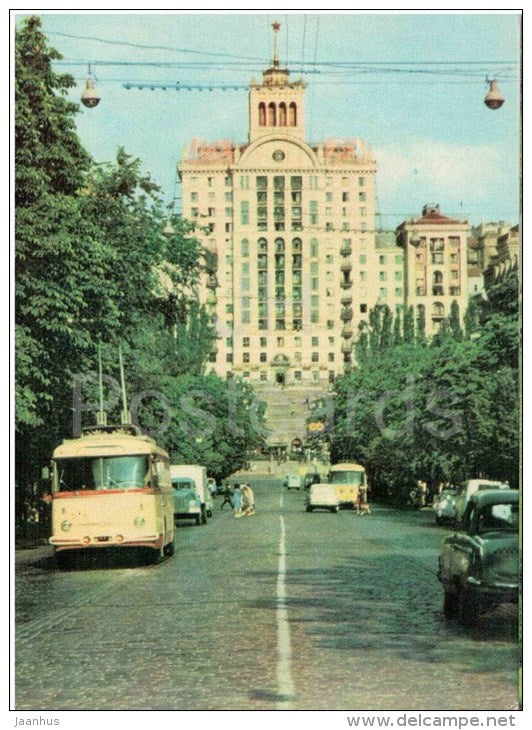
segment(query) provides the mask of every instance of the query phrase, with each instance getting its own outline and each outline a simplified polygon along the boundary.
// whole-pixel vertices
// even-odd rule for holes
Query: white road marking
[[[285,537],[286,531],[284,517],[280,515],[281,532],[279,544],[279,556],[277,586],[277,646],[278,650],[277,681],[279,700],[277,704],[278,709],[291,709],[290,700],[294,695],[294,686],[291,671],[291,649],[290,626],[288,620],[288,612],[286,604],[286,586],[285,582],[286,570],[286,554]]]

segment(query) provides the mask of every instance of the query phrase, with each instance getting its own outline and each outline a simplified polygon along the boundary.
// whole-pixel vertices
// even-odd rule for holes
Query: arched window
[[[276,238],[275,241],[275,253],[284,253],[285,249],[285,243],[283,238]]]
[[[286,104],[282,101],[279,105],[279,126],[286,126],[287,124],[287,113]]]
[[[442,284],[443,282],[443,276],[442,272],[438,271],[433,272],[433,284]]]
[[[288,125],[291,126],[296,126],[297,124],[297,107],[295,102],[291,102],[289,106],[289,114]]]
[[[292,241],[292,251],[295,253],[300,253],[302,250],[302,240],[299,238],[294,238]]]
[[[274,102],[270,102],[268,106],[268,125],[271,126],[276,126],[276,106]]]
[[[266,124],[266,106],[264,102],[261,102],[258,109],[259,113],[259,126],[265,126]]]
[[[425,307],[423,304],[419,304],[418,306],[417,304],[417,316],[418,320],[420,319],[424,320],[425,316]]]
[[[432,316],[439,317],[443,317],[445,313],[444,306],[442,303],[438,302],[434,302],[432,306]]]
[[[258,251],[261,252],[267,252],[268,247],[266,238],[259,238],[257,244],[258,242]]]

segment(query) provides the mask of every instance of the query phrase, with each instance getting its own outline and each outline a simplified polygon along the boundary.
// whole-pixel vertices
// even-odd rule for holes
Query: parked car
[[[456,522],[459,524],[464,515],[467,504],[472,495],[479,491],[483,491],[497,489],[509,489],[508,483],[489,479],[469,479],[460,485],[455,504],[456,512]]]
[[[339,502],[336,487],[331,484],[316,483],[310,486],[306,502],[306,511],[311,512],[317,509],[325,509],[334,512],[338,512],[339,506]]]
[[[448,617],[458,616],[459,622],[468,627],[477,623],[482,612],[486,607],[509,602],[517,604],[520,582],[519,537],[519,492],[515,490],[498,490],[478,491],[471,497],[464,513],[463,530],[448,537],[444,541],[439,559],[439,569],[438,576],[444,590],[444,614]]]
[[[299,490],[302,485],[302,480],[300,474],[290,474],[285,478],[284,484],[288,490],[295,489]]]
[[[303,483],[305,489],[309,489],[312,484],[320,483],[321,479],[318,472],[307,472],[304,477]]]
[[[446,522],[454,522],[456,518],[456,499],[458,492],[458,488],[446,488],[448,489],[443,489],[441,493],[435,497],[433,504],[433,509],[435,513],[435,518],[436,524],[440,525]]]
[[[194,519],[197,526],[201,523],[201,501],[196,491],[194,479],[186,477],[174,477],[172,480],[172,494],[174,509],[174,521],[178,519]]]

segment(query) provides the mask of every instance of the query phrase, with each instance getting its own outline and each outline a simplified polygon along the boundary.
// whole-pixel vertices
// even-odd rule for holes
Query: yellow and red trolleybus
[[[80,438],[66,440],[54,450],[52,461],[52,534],[49,540],[60,560],[76,550],[87,549],[130,547],[145,547],[152,550],[155,562],[165,555],[170,556],[174,553],[174,529],[173,506],[169,456],[154,440],[141,434],[137,427],[129,425],[110,426],[99,425],[84,429]]]

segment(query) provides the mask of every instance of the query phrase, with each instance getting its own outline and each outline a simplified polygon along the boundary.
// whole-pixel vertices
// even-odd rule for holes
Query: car
[[[196,491],[196,487],[193,479],[188,477],[172,477],[172,494],[174,509],[174,522],[179,519],[194,519],[197,526],[201,524],[201,500]]]
[[[444,540],[439,558],[438,576],[444,591],[443,612],[448,618],[457,616],[460,623],[465,626],[476,625],[484,609],[502,603],[517,603],[520,585],[519,516],[519,490],[496,490],[478,491],[470,498],[464,514],[462,531],[449,536]]]
[[[324,509],[333,512],[338,512],[339,506],[339,502],[337,492],[335,485],[324,483],[317,483],[310,486],[306,502],[306,511],[311,512],[317,509]]]
[[[307,472],[304,477],[303,483],[305,489],[309,489],[312,484],[319,483],[321,480],[320,476],[318,472]]]
[[[284,484],[288,490],[295,489],[299,490],[302,485],[302,480],[300,474],[291,474],[286,477]]]
[[[201,524],[207,524],[207,518],[212,516],[212,512],[214,504],[211,493],[207,485],[206,467],[201,465],[182,464],[176,465],[172,464],[170,467],[171,478],[186,477],[193,480],[196,492],[201,502]]]
[[[454,522],[456,518],[456,497],[458,493],[458,488],[445,488],[434,500],[433,505],[433,509],[435,513],[435,518],[436,524],[440,525],[446,522]]]
[[[508,483],[494,480],[487,478],[482,479],[469,479],[460,485],[455,505],[456,511],[456,518],[457,525],[462,519],[468,502],[471,496],[479,491],[483,491],[497,489],[509,489]]]

